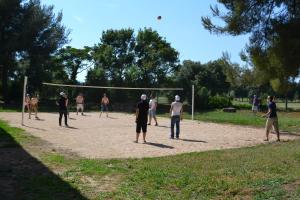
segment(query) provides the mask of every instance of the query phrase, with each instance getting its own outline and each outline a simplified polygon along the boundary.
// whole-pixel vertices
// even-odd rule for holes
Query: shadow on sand
[[[186,142],[194,142],[203,143],[207,143],[209,142],[200,140],[188,139],[180,139],[182,138],[178,139]]]
[[[163,144],[150,142],[149,142],[145,143],[145,144],[157,147],[162,148],[174,149],[174,147],[172,146],[170,146]]]
[[[58,200],[73,199],[78,199],[83,200],[87,199],[77,190],[51,171],[48,167],[31,155],[10,136],[4,129],[0,127],[0,157],[1,155],[0,164],[0,196],[2,200],[23,199],[54,199]]]

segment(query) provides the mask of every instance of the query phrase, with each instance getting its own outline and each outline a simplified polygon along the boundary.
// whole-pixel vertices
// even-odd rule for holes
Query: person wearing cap
[[[272,96],[268,96],[267,100],[268,102],[268,112],[262,117],[267,117],[266,125],[265,129],[266,133],[266,137],[265,141],[269,141],[269,134],[270,130],[272,127],[273,125],[273,128],[275,131],[277,135],[277,141],[280,141],[280,135],[278,123],[277,112],[276,107],[276,103],[274,101],[274,97]]]
[[[142,101],[138,102],[136,109],[136,121],[135,119],[136,125],[136,141],[134,142],[138,143],[140,132],[141,134],[141,129],[143,132],[143,140],[145,144],[146,142],[147,122],[148,116],[147,116],[149,108],[149,105],[147,101],[146,102],[147,96],[144,94],[142,94],[141,96],[141,100]]]
[[[180,120],[182,120],[183,106],[183,105],[180,101],[180,96],[178,95],[175,96],[175,100],[176,101],[172,102],[170,110],[171,124],[171,134],[170,138],[173,139],[174,139],[174,127],[176,124],[176,138],[179,139],[180,129]]]
[[[101,111],[99,117],[101,117],[102,113],[102,112],[106,112],[106,117],[108,117],[108,110],[109,100],[106,94],[107,93],[104,93],[102,98],[101,101]]]
[[[59,108],[59,126],[61,126],[62,117],[64,114],[64,118],[65,126],[68,127],[67,118],[67,96],[64,92],[60,92],[60,98],[57,103],[57,104]]]
[[[257,97],[258,96],[254,95],[252,105],[252,111],[255,115],[258,111],[258,106],[259,102]]]
[[[80,94],[76,97],[76,101],[77,107],[76,105],[77,112],[77,116],[78,114],[78,112],[81,111],[81,115],[83,115],[84,105],[84,98],[82,94],[83,93],[78,93]]]

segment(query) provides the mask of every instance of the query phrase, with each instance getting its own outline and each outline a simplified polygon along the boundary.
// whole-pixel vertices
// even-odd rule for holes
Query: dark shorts
[[[108,111],[108,105],[104,104],[103,105],[102,103],[101,108],[102,113],[104,111]]]
[[[136,133],[141,133],[141,129],[143,133],[146,133],[147,131],[147,121],[143,122],[139,121],[137,121],[136,126]]]

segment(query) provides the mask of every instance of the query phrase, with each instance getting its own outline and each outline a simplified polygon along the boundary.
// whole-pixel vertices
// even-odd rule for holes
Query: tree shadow
[[[158,143],[148,142],[146,143],[145,144],[157,147],[163,148],[174,149],[174,147],[172,146],[167,145]]]
[[[200,140],[188,139],[184,139],[180,138],[179,140],[181,140],[187,142],[196,142],[203,143],[207,143],[209,142]]]
[[[83,200],[87,199],[77,190],[51,171],[48,167],[31,155],[8,134],[4,129],[0,127],[0,153],[1,157],[0,162],[0,197],[7,200],[14,199],[54,199],[58,200],[71,199],[78,199]]]

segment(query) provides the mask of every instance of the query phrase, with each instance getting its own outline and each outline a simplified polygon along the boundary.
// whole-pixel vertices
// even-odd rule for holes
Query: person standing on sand
[[[170,139],[174,139],[174,127],[176,124],[176,139],[179,139],[180,129],[180,122],[182,119],[182,115],[183,111],[182,106],[183,106],[181,102],[180,101],[180,96],[178,95],[175,96],[175,100],[176,101],[172,102],[170,110],[171,124],[171,134]]]
[[[143,142],[146,143],[147,124],[147,120],[148,116],[147,115],[149,108],[149,103],[146,101],[147,97],[145,94],[142,94],[141,96],[141,100],[142,101],[138,102],[136,109],[136,120],[135,118],[136,126],[136,138],[135,142],[138,143],[140,132],[141,134],[141,129],[143,133]]]
[[[258,109],[259,101],[256,95],[254,95],[252,103],[252,111],[255,115],[258,111]]]
[[[31,112],[32,110],[35,114],[35,119],[39,119],[37,115],[38,109],[39,95],[33,95],[30,101],[30,107],[29,111],[30,109],[29,115],[29,119],[31,119]]]
[[[274,97],[272,96],[268,96],[267,100],[268,102],[268,112],[262,117],[267,117],[266,125],[265,129],[266,133],[266,137],[265,141],[269,141],[269,133],[272,126],[277,135],[277,141],[280,141],[280,135],[278,123],[277,112],[276,107],[276,103],[274,101]]]
[[[82,94],[83,93],[79,93],[79,94],[76,98],[76,105],[77,103],[76,107],[77,111],[77,116],[78,114],[78,112],[81,111],[81,115],[85,115],[83,114],[84,106],[84,98]]]
[[[60,99],[56,103],[59,107],[59,126],[61,126],[62,117],[64,114],[64,118],[65,126],[68,127],[67,118],[68,120],[67,115],[67,96],[64,92],[60,92]]]
[[[149,102],[149,121],[148,125],[151,125],[152,118],[153,118],[155,122],[155,126],[158,126],[156,115],[157,103],[156,99],[154,94],[151,94],[151,98]]]
[[[101,101],[101,110],[99,118],[100,116],[101,118],[102,112],[106,112],[106,117],[108,117],[108,110],[109,100],[106,94],[107,93],[104,93],[102,98]]]

